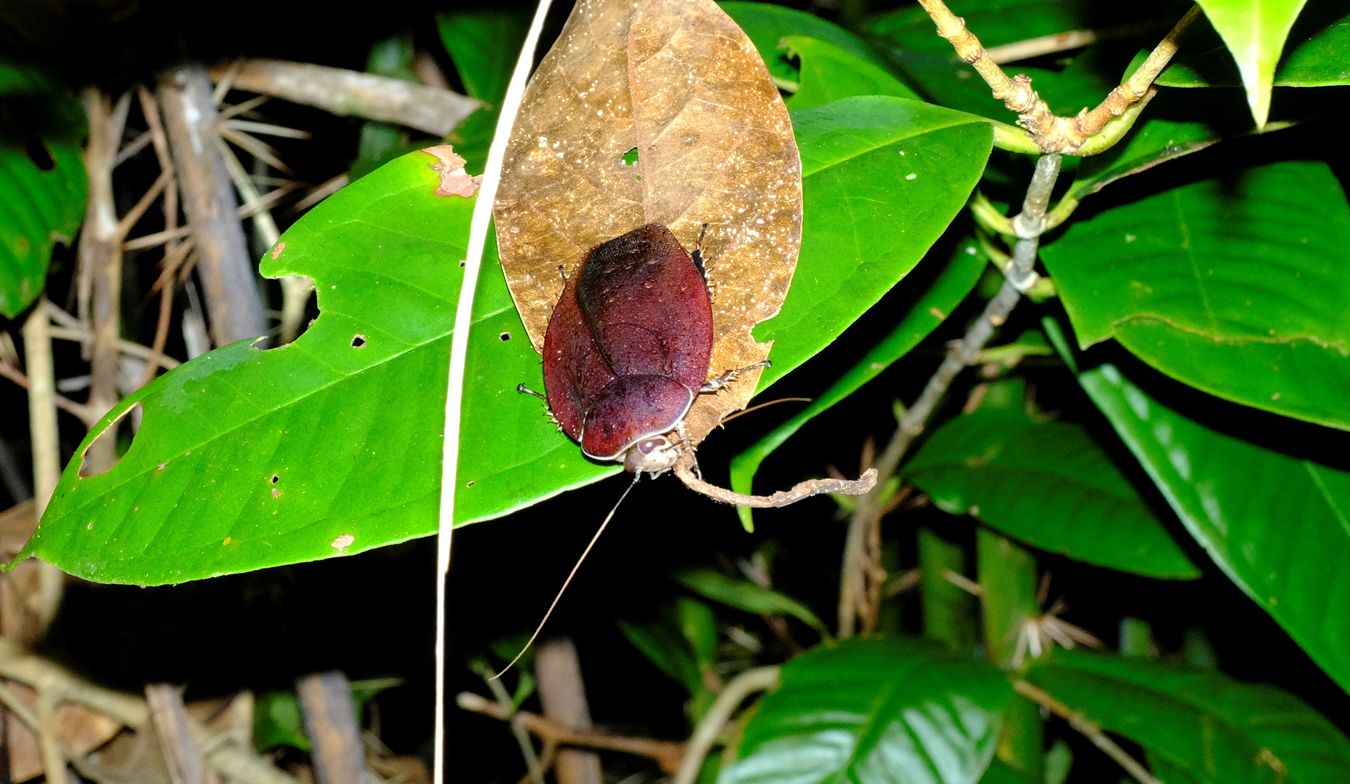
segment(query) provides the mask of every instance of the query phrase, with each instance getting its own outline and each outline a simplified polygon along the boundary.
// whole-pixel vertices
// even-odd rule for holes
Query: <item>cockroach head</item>
[[[626,451],[623,461],[626,470],[635,473],[648,473],[654,476],[664,473],[673,467],[679,455],[679,446],[666,435],[658,435],[642,439],[635,443]]]

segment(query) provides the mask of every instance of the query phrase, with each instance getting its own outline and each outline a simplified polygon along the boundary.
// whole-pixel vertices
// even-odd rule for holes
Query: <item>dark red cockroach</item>
[[[669,437],[676,431],[683,437],[683,421],[697,394],[719,387],[725,378],[707,381],[713,338],[712,305],[699,250],[691,256],[665,225],[647,224],[591,249],[567,283],[547,327],[543,350],[545,390],[549,408],[563,430],[580,444],[585,454],[595,459],[622,461],[629,472],[660,473],[672,467],[678,455],[678,444]]]

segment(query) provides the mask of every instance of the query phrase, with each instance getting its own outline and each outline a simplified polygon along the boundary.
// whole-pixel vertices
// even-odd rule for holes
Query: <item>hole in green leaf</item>
[[[361,349],[365,347],[366,343],[366,339],[362,334],[357,334],[352,338],[351,347],[355,349]]]
[[[52,171],[55,167],[55,162],[45,144],[38,137],[30,137],[25,140],[25,150],[29,158],[40,171]]]
[[[511,334],[508,332],[502,332],[499,336],[499,340],[503,342],[507,342],[507,341],[511,340]]]
[[[105,472],[111,465],[96,471],[89,465],[88,455],[95,445],[113,438],[115,443],[114,452],[119,455],[125,455],[132,445],[135,433],[130,426],[133,421],[139,422],[142,412],[140,403],[136,403],[121,413],[86,443],[84,450],[80,455],[81,462],[79,472],[80,478],[88,478]],[[124,432],[125,439],[119,437]],[[125,424],[126,428],[121,427]]]
[[[621,159],[624,166],[635,166],[639,159],[638,149],[634,147],[625,152]]]

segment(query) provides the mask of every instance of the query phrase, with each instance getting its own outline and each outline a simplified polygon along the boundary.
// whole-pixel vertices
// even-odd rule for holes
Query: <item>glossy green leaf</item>
[[[1274,74],[1274,87],[1316,87],[1343,86],[1350,83],[1350,17],[1339,0],[1311,0],[1300,14],[1289,35]],[[1156,83],[1168,87],[1241,87],[1241,80],[1232,56],[1212,29],[1190,33],[1179,55],[1160,76]],[[1141,63],[1148,53],[1142,51],[1131,66]]]
[[[1112,657],[1078,651],[1059,650],[1036,665],[1027,677],[1085,719],[1143,746],[1152,756],[1197,782],[1228,784],[1235,782],[1279,782],[1283,784],[1332,784],[1343,781],[1350,768],[1350,741],[1320,714],[1291,695],[1273,687],[1237,682],[1212,671],[1197,671],[1135,658]]]
[[[529,17],[524,8],[508,5],[458,8],[438,14],[436,18],[437,30],[469,96],[494,104],[503,98],[519,50],[529,24]]]
[[[754,477],[763,461],[807,423],[845,399],[906,354],[942,323],[975,286],[988,262],[972,242],[963,243],[936,276],[922,275],[925,269],[899,284],[907,302],[896,309],[903,314],[894,328],[856,363],[800,412],[790,418],[733,459],[730,468],[731,489],[744,493],[751,493]],[[738,513],[747,528],[752,524],[752,509],[738,506]]]
[[[58,241],[70,244],[83,219],[87,196],[86,173],[81,152],[84,129],[83,111],[75,97],[47,81],[43,75],[28,68],[0,61],[0,84],[9,84],[14,89],[0,98],[0,315],[11,319],[24,311],[43,291],[52,250]]]
[[[438,180],[431,156],[419,151],[396,160],[331,197],[288,231],[262,265],[265,275],[306,274],[316,281],[321,315],[294,344],[264,352],[239,342],[187,363],[119,403],[77,450],[25,555],[37,555],[89,580],[155,585],[358,552],[435,532],[438,497],[440,441],[450,330],[472,200],[434,195]],[[489,265],[480,284],[467,373],[463,451],[456,517],[460,523],[496,516],[615,470],[586,462],[570,441],[552,430],[538,401],[516,393],[515,384],[538,377],[540,361],[525,337],[499,271]],[[139,404],[144,423],[123,459],[104,475],[79,478],[79,454],[113,422]]]
[[[1178,187],[1075,222],[1063,237],[1043,247],[1043,257],[1083,347],[1112,337],[1153,366],[1186,383],[1240,403],[1334,427],[1350,428],[1350,407],[1345,403],[1350,384],[1350,281],[1341,262],[1350,243],[1350,206],[1335,176],[1324,163],[1291,161],[1228,173],[1221,177]]]
[[[265,692],[258,696],[254,710],[253,735],[254,746],[261,751],[268,751],[283,746],[307,751],[312,747],[305,731],[302,709],[294,692],[286,691]]]
[[[1197,0],[1208,19],[1225,43],[1237,66],[1256,125],[1263,126],[1268,119],[1275,67],[1294,22],[1306,0]]]
[[[918,99],[917,94],[889,73],[882,64],[873,57],[860,56],[832,43],[804,36],[789,36],[783,39],[786,49],[797,57],[800,63],[799,87],[786,103],[793,111],[810,108],[842,98],[859,95],[882,95]]]
[[[866,60],[873,57],[869,49],[855,34],[812,14],[774,4],[736,1],[720,3],[721,8],[741,27],[765,61],[771,76],[779,86],[792,91],[796,90],[799,76],[798,69],[782,47],[784,39],[790,36],[805,36],[833,45],[844,52]]]
[[[912,639],[854,640],[810,651],[783,665],[780,688],[765,696],[744,729],[737,760],[721,775],[721,784],[814,784],[818,782],[892,782],[907,784],[979,782],[995,751],[1003,711],[1011,697],[1011,685],[994,666],[959,657],[940,647]]]
[[[1320,441],[1258,443],[1251,440],[1248,418],[1192,399],[1188,414],[1151,396],[1110,364],[1080,373],[1079,381],[1153,480],[1190,533],[1234,583],[1267,612],[1344,689],[1350,685],[1350,579],[1350,471],[1301,455],[1316,447],[1319,454],[1345,455],[1349,437],[1326,430]]]
[[[1028,776],[1014,769],[996,758],[991,763],[983,777],[979,779],[980,784],[1044,784],[1039,780]]]
[[[755,614],[784,615],[796,618],[806,624],[826,638],[830,637],[828,629],[810,609],[800,602],[775,590],[762,586],[745,578],[737,579],[711,569],[699,568],[678,571],[673,578],[690,591],[721,604]]]
[[[983,170],[993,143],[990,126],[977,117],[910,100],[878,96],[858,96],[792,114],[802,158],[805,212],[801,253],[791,290],[778,316],[756,327],[755,338],[776,341],[771,356],[774,365],[761,375],[760,390],[830,344],[839,333],[875,303],[916,265],[963,207]]]
[[[930,436],[903,468],[903,473],[949,514],[971,515],[992,528],[1040,548],[1077,560],[1156,578],[1195,578],[1200,573],[1138,492],[1082,426],[1067,422],[1035,422],[1021,413],[994,409],[981,409],[945,423]]]

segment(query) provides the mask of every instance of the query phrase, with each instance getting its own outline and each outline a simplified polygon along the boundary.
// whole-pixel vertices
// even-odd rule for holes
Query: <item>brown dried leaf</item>
[[[710,226],[703,247],[713,291],[714,342],[710,371],[712,376],[766,359],[770,347],[751,338],[753,326],[777,313],[790,283],[801,239],[801,165],[785,106],[748,37],[710,0],[579,0],[558,39],[531,80],[509,146],[495,213],[500,254],[512,295],[536,350],[540,350],[548,320],[564,286],[559,267],[570,275],[589,249],[648,222],[664,223],[692,251],[704,223]],[[761,372],[755,369],[715,395],[700,395],[685,421],[690,440],[696,446],[726,414],[746,406]],[[632,149],[638,154],[635,166],[623,160]]]

